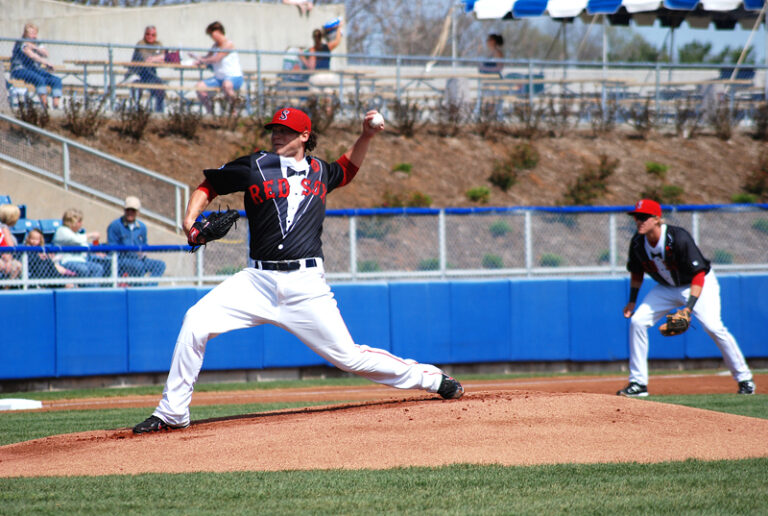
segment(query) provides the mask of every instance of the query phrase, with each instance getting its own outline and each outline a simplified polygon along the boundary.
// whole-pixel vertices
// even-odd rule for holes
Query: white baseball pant
[[[630,371],[629,381],[648,386],[648,330],[671,310],[686,304],[690,291],[690,286],[672,287],[656,284],[637,308],[630,321],[629,339],[630,357],[629,365]],[[721,310],[720,287],[714,272],[710,271],[705,277],[704,287],[699,299],[695,305],[692,314],[715,342],[723,355],[725,363],[735,380],[739,382],[752,379],[752,374],[734,337],[724,325],[721,319]]]
[[[194,386],[200,372],[207,343],[212,337],[232,330],[270,323],[291,332],[316,353],[340,369],[365,377],[373,381],[402,389],[420,389],[436,393],[442,380],[442,371],[435,366],[399,358],[384,350],[355,344],[342,318],[333,295],[325,279],[322,260],[316,259],[319,266],[287,272],[246,268],[218,285],[188,310],[177,340],[168,377],[161,400],[154,414],[170,425],[183,426],[190,422],[189,407]]]

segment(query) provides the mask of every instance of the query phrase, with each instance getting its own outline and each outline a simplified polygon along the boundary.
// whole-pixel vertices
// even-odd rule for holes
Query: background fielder
[[[383,350],[355,344],[339,312],[335,299],[325,280],[321,239],[327,193],[352,181],[365,157],[370,141],[384,126],[374,127],[369,123],[377,112],[366,113],[361,135],[343,156],[331,164],[305,153],[312,151],[316,142],[309,117],[299,109],[287,108],[278,110],[266,128],[271,129],[272,152],[261,151],[235,160],[216,170],[204,170],[205,180],[191,196],[184,220],[184,227],[192,246],[204,243],[193,229],[194,222],[216,195],[243,191],[250,235],[250,265],[221,283],[187,311],[178,337],[162,399],[152,416],[134,427],[134,432],[141,433],[188,426],[190,422],[189,405],[208,341],[215,336],[232,330],[270,323],[290,331],[315,352],[341,369],[393,387],[436,392],[444,398],[460,398],[464,392],[461,385],[434,366],[402,359]]]
[[[756,391],[751,372],[734,337],[723,324],[721,314],[720,288],[715,274],[688,232],[683,228],[664,224],[661,206],[653,200],[643,199],[638,202],[630,213],[635,219],[637,230],[630,243],[627,269],[631,274],[629,302],[623,310],[624,317],[631,318],[629,338],[630,356],[630,369],[629,384],[616,394],[627,396],[647,396],[648,374],[647,360],[648,354],[648,329],[672,309],[685,305],[684,309],[694,316],[713,339],[723,355],[727,367],[738,384],[738,394],[752,394]],[[644,277],[647,272],[657,283],[643,300],[639,307],[635,310],[636,299]]]

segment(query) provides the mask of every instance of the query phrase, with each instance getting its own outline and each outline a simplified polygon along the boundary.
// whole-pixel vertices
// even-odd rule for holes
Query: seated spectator
[[[47,101],[48,87],[50,87],[53,100],[53,108],[59,108],[62,92],[62,82],[60,78],[50,73],[53,68],[52,64],[48,61],[49,54],[42,44],[35,43],[38,33],[37,26],[28,22],[24,27],[22,38],[14,44],[11,57],[11,77],[27,82],[35,86],[36,91],[43,106],[47,108]]]
[[[28,275],[30,279],[55,279],[76,276],[76,273],[64,267],[56,261],[56,256],[43,250],[42,252],[31,252],[27,253],[28,265]],[[25,246],[44,248],[45,245],[43,232],[38,229],[31,229],[27,234],[24,243]],[[49,285],[54,288],[63,286],[61,285]],[[66,287],[70,288],[75,286],[67,283]]]
[[[306,50],[305,55],[298,55],[306,69],[313,70],[326,70],[330,69],[330,52],[334,50],[341,43],[343,20],[341,20],[338,27],[335,30],[335,38],[327,43],[322,40],[328,35],[322,30],[317,28],[313,31],[312,36],[314,43],[312,47]]]
[[[57,246],[88,246],[90,240],[97,244],[100,236],[98,232],[84,232],[83,227],[83,213],[78,209],[72,208],[65,211],[62,218],[62,225],[55,232],[52,243]],[[105,271],[104,267],[97,258],[86,252],[80,253],[63,253],[60,262],[66,268],[74,272],[80,277],[103,277]]]
[[[165,62],[165,52],[162,48],[162,44],[157,38],[157,29],[152,25],[145,27],[144,37],[136,43],[136,47],[130,60],[134,62],[155,63],[161,63]],[[126,79],[132,75],[138,75],[138,79],[135,82],[147,84],[164,84],[164,81],[158,76],[156,67],[130,67],[125,78]],[[152,89],[149,94],[155,101],[155,112],[163,112],[165,105],[165,91],[161,89],[156,90]],[[139,89],[132,89],[132,97],[137,103],[142,98],[143,91]],[[138,48],[140,47],[156,47],[154,48]]]
[[[109,245],[142,246],[148,245],[147,230],[146,224],[136,219],[141,208],[140,200],[136,197],[130,196],[125,199],[124,215],[110,223],[107,232]],[[148,274],[154,277],[162,276],[165,271],[166,265],[164,261],[147,258],[144,253],[133,251],[129,252],[120,252],[118,258],[118,272],[120,276],[142,277]]]
[[[301,15],[306,15],[308,16],[313,7],[313,0],[283,0],[283,3],[286,4],[296,5],[299,10]]]
[[[486,42],[487,52],[486,56],[489,60],[480,64],[478,71],[480,73],[485,73],[501,75],[504,65],[500,60],[504,58],[503,47],[504,41],[502,35],[493,33],[488,35]]]
[[[16,239],[10,230],[18,221],[20,217],[20,210],[17,205],[8,204],[0,205],[0,247],[15,247],[17,243]],[[15,279],[19,277],[22,269],[22,264],[10,253],[0,253],[0,279]]]
[[[198,66],[207,65],[212,65],[214,77],[201,81],[197,83],[198,97],[209,113],[213,113],[213,105],[207,92],[202,89],[217,87],[221,89],[231,101],[235,100],[237,94],[243,83],[243,76],[238,54],[235,50],[235,44],[225,36],[225,30],[222,24],[218,21],[210,24],[206,29],[206,34],[212,38],[214,44],[210,52],[204,56],[195,60]],[[230,52],[223,52],[219,50],[233,50]]]

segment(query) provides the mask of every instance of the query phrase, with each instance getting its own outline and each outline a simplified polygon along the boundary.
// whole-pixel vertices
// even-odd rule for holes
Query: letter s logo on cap
[[[287,120],[291,110],[285,109],[283,111],[282,109],[279,119],[282,120]]]

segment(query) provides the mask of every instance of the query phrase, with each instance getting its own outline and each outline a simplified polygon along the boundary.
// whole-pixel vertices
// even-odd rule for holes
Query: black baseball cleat
[[[188,427],[190,425],[182,425],[178,426],[170,425],[165,422],[157,416],[152,415],[144,421],[133,427],[133,433],[137,434],[170,430],[184,428]]]
[[[752,380],[743,381],[738,383],[739,388],[738,393],[739,394],[751,395],[755,393],[756,388],[755,384]]]
[[[441,383],[437,392],[443,399],[458,399],[462,397],[464,393],[464,389],[460,383],[455,379],[443,373]]]
[[[638,383],[634,382],[630,382],[624,389],[617,391],[617,395],[621,396],[632,397],[647,397],[648,395],[647,387]]]

